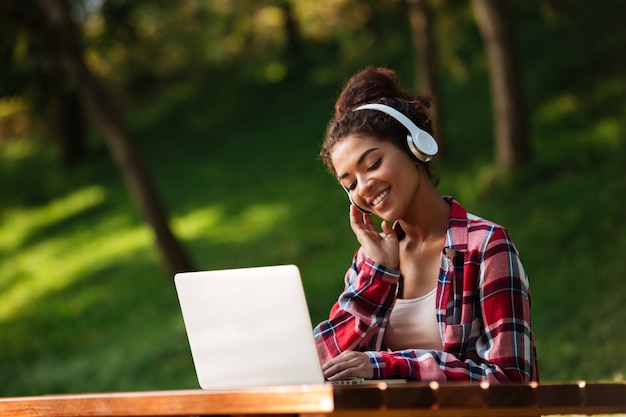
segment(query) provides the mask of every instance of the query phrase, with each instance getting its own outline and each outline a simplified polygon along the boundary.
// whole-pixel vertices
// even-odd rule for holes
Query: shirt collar
[[[468,247],[468,229],[469,221],[467,211],[452,197],[448,196],[444,196],[444,199],[451,205],[450,214],[450,218],[448,223],[448,227],[443,249],[450,249],[456,251],[466,251]]]

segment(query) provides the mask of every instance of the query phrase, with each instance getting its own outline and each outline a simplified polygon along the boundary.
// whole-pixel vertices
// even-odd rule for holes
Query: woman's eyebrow
[[[357,166],[358,165],[362,164],[364,160],[370,153],[379,149],[379,148],[374,147],[376,148],[372,148],[368,149],[362,153],[357,162]],[[340,180],[341,180],[348,176],[348,175],[349,174],[345,173],[339,177],[337,178]]]

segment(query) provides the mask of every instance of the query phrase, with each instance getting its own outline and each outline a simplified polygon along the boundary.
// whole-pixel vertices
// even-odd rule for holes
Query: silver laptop
[[[299,271],[294,265],[260,267],[212,271],[181,273],[175,275],[174,279],[195,368],[200,387],[206,390],[216,390],[271,386],[309,384],[322,384],[324,380],[314,339],[312,326]]]

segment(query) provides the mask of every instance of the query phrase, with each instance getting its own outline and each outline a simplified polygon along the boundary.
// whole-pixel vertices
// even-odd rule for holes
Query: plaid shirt
[[[503,227],[470,214],[454,199],[446,197],[451,206],[450,218],[441,256],[436,298],[436,315],[444,351],[413,349],[391,352],[383,346],[383,334],[398,293],[400,272],[383,266],[368,258],[362,247],[358,250],[345,277],[346,287],[331,311],[329,319],[317,325],[314,331],[321,362],[325,362],[345,350],[365,351],[374,367],[374,379],[399,377],[414,380],[484,381],[501,383],[506,382],[525,382],[538,380],[536,353],[530,322],[530,297],[528,279],[520,260],[518,252],[508,233]]]

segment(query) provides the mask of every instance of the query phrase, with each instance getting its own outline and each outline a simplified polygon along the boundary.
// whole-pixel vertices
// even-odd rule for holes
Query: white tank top
[[[390,350],[394,351],[408,349],[425,349],[442,350],[443,348],[435,311],[436,288],[424,296],[411,299],[397,299],[391,313],[384,335],[383,342]]]

